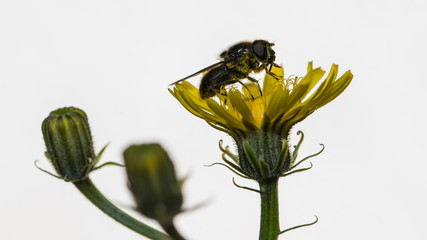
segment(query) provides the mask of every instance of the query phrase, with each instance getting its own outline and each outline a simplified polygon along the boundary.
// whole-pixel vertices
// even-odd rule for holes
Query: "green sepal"
[[[301,137],[292,154],[291,161],[290,167],[291,166],[294,164],[294,163],[297,157],[299,149],[304,139],[304,133],[302,131],[298,131],[297,134],[297,135],[301,134]]]
[[[219,147],[222,152],[228,156],[237,164],[239,164],[239,157],[231,152],[228,147],[227,145],[225,148],[222,146],[223,140],[220,140],[219,143]]]
[[[107,143],[98,153],[96,156],[95,160],[94,165],[97,165],[99,162],[104,152],[109,145],[109,143]],[[99,168],[98,166],[97,168]]]
[[[286,171],[286,170],[289,166],[290,162],[290,158],[288,157],[289,153],[289,147],[288,143],[284,138],[282,141],[282,148],[276,164],[276,166],[274,170],[275,173],[282,173]]]
[[[246,176],[249,176],[249,173],[248,173],[242,169],[242,168],[230,161],[225,158],[226,153],[223,153],[222,156],[223,161],[229,165],[231,167],[242,174]]]
[[[259,159],[259,163],[260,169],[261,174],[264,179],[270,178],[271,176],[270,166],[266,163],[261,155],[256,159]]]
[[[261,167],[260,161],[257,158],[247,139],[244,139],[243,142],[243,149],[247,159],[253,170],[254,168],[255,172],[255,173],[250,175],[253,175],[255,174],[260,177],[262,176]],[[255,176],[251,176],[253,177]]]

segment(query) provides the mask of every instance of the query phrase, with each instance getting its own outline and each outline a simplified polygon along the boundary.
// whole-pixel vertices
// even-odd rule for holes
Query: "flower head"
[[[176,99],[189,111],[194,115],[204,120],[213,127],[229,134],[236,142],[239,154],[235,159],[240,171],[254,179],[262,179],[280,176],[292,168],[293,161],[287,146],[287,138],[292,127],[297,123],[303,120],[319,108],[330,102],[343,92],[352,80],[353,76],[349,70],[337,79],[338,66],[334,64],[325,80],[320,82],[325,72],[319,68],[314,69],[311,61],[308,65],[307,74],[303,77],[289,77],[285,78],[283,68],[273,68],[272,72],[275,77],[267,74],[264,79],[262,89],[258,83],[247,83],[243,89],[232,87],[228,89],[222,89],[222,94],[217,94],[215,98],[202,99],[197,88],[185,81],[175,84],[174,90],[169,90]],[[287,158],[282,160],[281,157]]]

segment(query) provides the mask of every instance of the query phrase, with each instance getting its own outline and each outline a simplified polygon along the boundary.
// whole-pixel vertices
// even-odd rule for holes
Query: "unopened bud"
[[[95,157],[92,139],[87,117],[84,111],[73,107],[67,107],[52,111],[48,117],[42,122],[42,132],[47,150],[46,155],[50,160],[59,176],[66,181],[76,182],[86,179],[89,173],[93,168]]]
[[[137,204],[138,211],[150,218],[155,219],[161,223],[170,221],[176,215],[180,212],[183,200],[180,183],[177,179],[172,162],[167,154],[159,144],[143,144],[145,145],[131,146],[124,151],[125,164],[129,181],[129,185]]]

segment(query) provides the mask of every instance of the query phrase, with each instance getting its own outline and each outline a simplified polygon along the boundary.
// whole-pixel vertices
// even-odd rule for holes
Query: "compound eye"
[[[267,60],[267,51],[265,46],[266,45],[260,42],[255,42],[252,47],[255,54],[260,60]]]

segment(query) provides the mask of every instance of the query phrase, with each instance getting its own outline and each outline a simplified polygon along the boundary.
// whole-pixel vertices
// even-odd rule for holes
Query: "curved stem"
[[[130,216],[118,208],[105,197],[96,187],[88,177],[87,179],[82,181],[74,182],[74,184],[80,191],[84,195],[96,206],[102,211],[115,220],[120,223],[132,230],[138,233],[151,239],[160,240],[170,240],[171,238],[167,235],[149,226],[144,224]]]
[[[273,179],[263,182],[259,182],[260,187],[261,203],[261,220],[260,227],[259,240],[276,240],[280,231],[279,220],[278,192],[278,179]]]
[[[177,230],[174,224],[172,219],[171,221],[163,223],[159,221],[159,223],[166,232],[170,235],[173,240],[185,240],[185,239]]]

